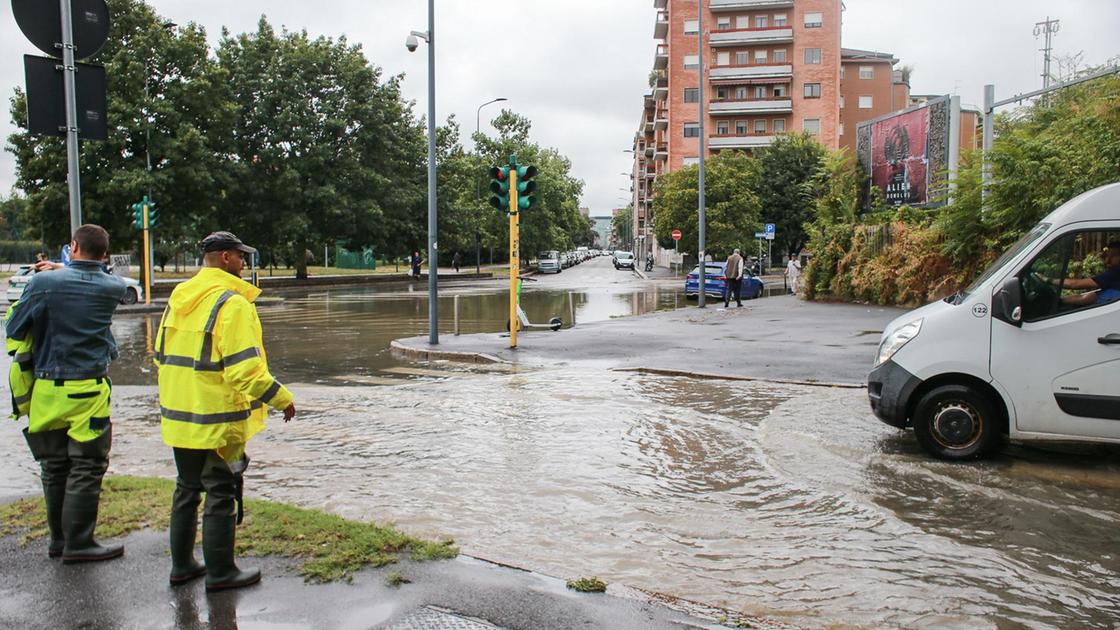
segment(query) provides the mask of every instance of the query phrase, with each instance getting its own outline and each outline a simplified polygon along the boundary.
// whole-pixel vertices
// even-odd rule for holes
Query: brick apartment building
[[[655,0],[654,38],[658,40],[650,82],[651,92],[645,96],[642,117],[633,144],[632,194],[634,247],[649,250],[653,242],[652,213],[654,180],[660,175],[699,161],[699,100],[704,99],[708,156],[724,150],[748,150],[768,146],[779,133],[806,131],[816,136],[826,148],[854,147],[854,133],[857,123],[909,106],[909,88],[893,68],[897,60],[890,54],[841,48],[841,0],[704,0],[703,31],[701,36],[696,0]],[[705,82],[699,76],[700,36],[703,40]]]

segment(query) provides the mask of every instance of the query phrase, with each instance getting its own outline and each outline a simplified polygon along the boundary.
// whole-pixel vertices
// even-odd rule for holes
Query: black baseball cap
[[[246,254],[257,254],[256,249],[243,243],[237,236],[230,232],[226,231],[219,231],[210,234],[201,241],[200,246],[203,253],[233,250],[237,250]]]

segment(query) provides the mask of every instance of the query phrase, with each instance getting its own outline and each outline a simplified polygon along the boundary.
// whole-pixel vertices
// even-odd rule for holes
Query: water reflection
[[[266,347],[275,373],[285,382],[332,383],[337,376],[375,377],[387,368],[401,365],[388,351],[391,340],[428,333],[427,291],[422,285],[387,287],[345,288],[287,294],[282,305],[260,307]],[[566,328],[576,324],[684,307],[683,289],[662,287],[655,284],[645,288],[613,287],[577,291],[535,290],[527,285],[520,302],[531,322],[544,323],[554,316],[561,317]],[[508,316],[508,294],[494,285],[451,286],[441,290],[440,309],[441,335],[453,334],[455,317],[455,296],[459,297],[459,327],[462,334],[506,331]],[[159,314],[115,317],[113,328],[122,356],[113,365],[111,374],[116,384],[156,384],[156,374],[151,359]]]

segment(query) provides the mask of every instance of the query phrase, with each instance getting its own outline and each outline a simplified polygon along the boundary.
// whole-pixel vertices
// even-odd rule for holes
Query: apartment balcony
[[[651,144],[647,144],[644,149],[643,152],[646,158],[650,158],[655,157],[655,147]]]
[[[742,80],[757,83],[761,80],[786,79],[792,79],[792,65],[754,65],[732,66],[721,66],[713,67],[709,73],[709,78],[712,82],[734,80]]]
[[[667,0],[654,0],[654,7],[658,9],[662,9],[666,8],[667,4]]]
[[[728,135],[718,136],[710,136],[708,144],[709,148],[716,150],[721,149],[747,149],[765,147],[770,145],[774,141],[774,136],[770,135]]]
[[[659,11],[656,18],[654,34],[654,39],[664,40],[667,36],[669,28],[668,14],[664,11]]]
[[[668,127],[668,122],[667,112],[659,113],[658,117],[655,121],[655,130],[662,131],[666,130]]]
[[[644,133],[648,135],[653,133],[654,129],[654,119],[651,117],[644,119],[643,127],[642,129]]]
[[[655,101],[664,101],[668,95],[668,80],[665,78],[658,78],[655,83],[653,90],[653,94]]]
[[[791,8],[795,5],[793,0],[709,0],[710,10],[717,13],[727,11],[758,10],[787,8]]]
[[[714,101],[710,104],[709,111],[712,116],[727,115],[762,114],[783,114],[792,112],[792,101],[788,99],[774,99],[766,100],[761,99],[757,100],[730,100]]]
[[[789,43],[793,41],[793,29],[789,27],[769,27],[767,28],[757,28],[726,30],[713,30],[710,35],[710,43],[712,47],[741,46],[747,45]]]
[[[654,158],[657,160],[667,160],[669,154],[667,144],[660,144],[655,148]]]
[[[669,55],[668,52],[668,46],[662,44],[657,46],[655,56],[654,68],[658,70],[665,70],[668,66]]]

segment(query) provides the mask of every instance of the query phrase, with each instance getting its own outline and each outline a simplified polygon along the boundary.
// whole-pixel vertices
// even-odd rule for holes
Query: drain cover
[[[404,618],[384,627],[388,630],[500,630],[499,627],[484,621],[465,617],[450,611],[433,607],[424,607],[413,612]]]

